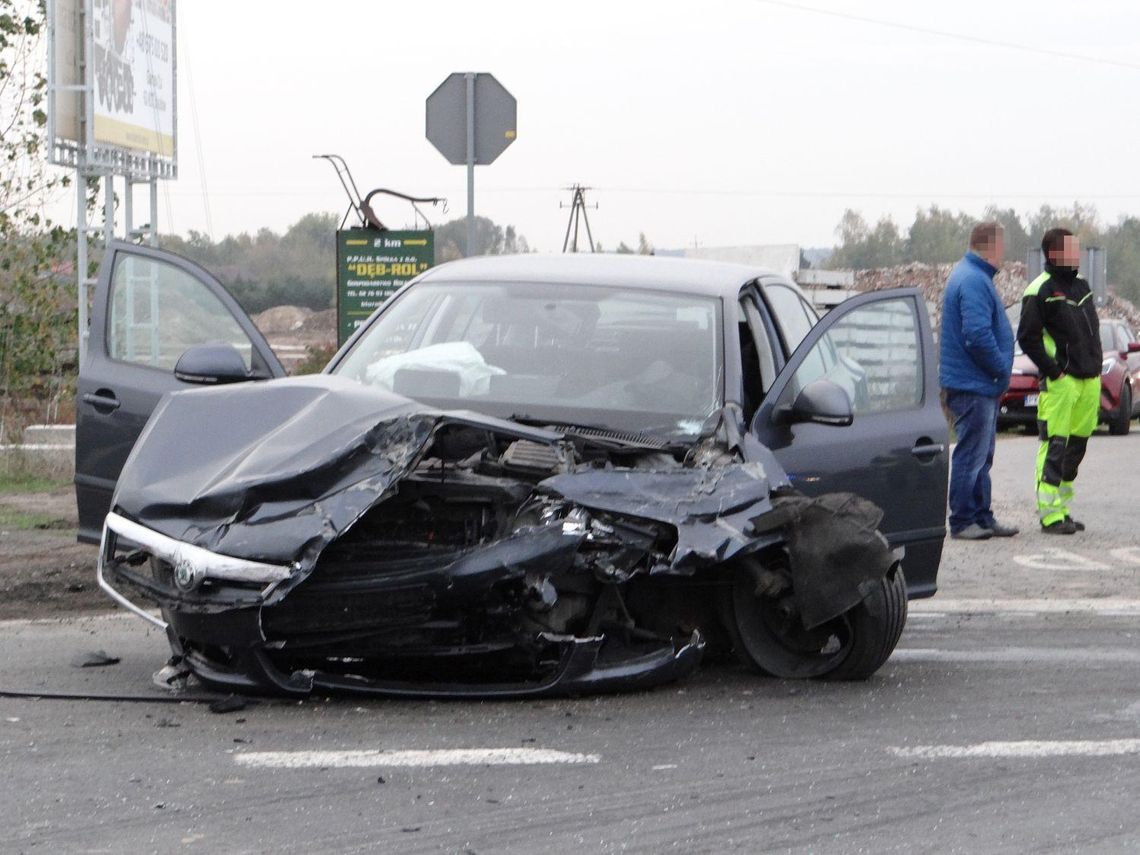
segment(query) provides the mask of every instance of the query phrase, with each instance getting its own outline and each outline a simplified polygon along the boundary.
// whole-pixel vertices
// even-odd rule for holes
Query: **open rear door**
[[[89,343],[78,375],[77,396],[75,482],[79,516],[79,541],[98,542],[119,473],[156,404],[165,392],[195,387],[175,377],[173,368],[181,355],[192,346],[216,343],[231,344],[241,355],[251,380],[284,376],[284,369],[255,325],[215,277],[191,262],[171,253],[121,242],[111,243],[100,268],[91,314]]]

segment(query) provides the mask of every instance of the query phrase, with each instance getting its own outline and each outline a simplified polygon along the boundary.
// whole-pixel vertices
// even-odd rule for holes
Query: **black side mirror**
[[[776,408],[775,415],[778,423],[791,424],[807,422],[833,426],[847,426],[853,423],[854,416],[851,401],[846,391],[830,380],[818,379],[805,386],[799,393],[791,405],[786,404]]]
[[[185,382],[200,384],[223,384],[250,380],[251,376],[239,352],[231,344],[208,344],[193,346],[183,353],[175,365],[174,372],[176,378]]]

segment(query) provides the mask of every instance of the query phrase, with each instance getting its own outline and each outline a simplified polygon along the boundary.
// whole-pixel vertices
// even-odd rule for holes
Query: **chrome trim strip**
[[[133,522],[113,512],[107,515],[105,528],[143,547],[155,556],[177,567],[181,565],[190,568],[195,579],[215,579],[246,583],[276,583],[289,578],[293,572],[293,567],[262,563],[219,554],[172,538]]]
[[[113,532],[109,538],[110,526],[105,522],[102,535],[99,554],[97,562],[97,579],[99,587],[113,600],[121,606],[155,626],[164,631],[169,627],[166,622],[137,606],[113,588],[104,576],[104,563],[108,556],[108,545],[113,549],[114,540]]]

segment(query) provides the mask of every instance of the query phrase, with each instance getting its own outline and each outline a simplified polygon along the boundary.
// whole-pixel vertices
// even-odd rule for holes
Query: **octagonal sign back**
[[[485,165],[492,163],[516,138],[517,101],[490,73],[474,73],[474,164]],[[458,72],[450,74],[428,98],[426,104],[426,137],[451,164],[460,165],[467,163],[467,74]]]

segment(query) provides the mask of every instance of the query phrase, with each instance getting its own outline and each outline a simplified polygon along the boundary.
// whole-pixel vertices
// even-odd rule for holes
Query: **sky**
[[[344,156],[362,192],[377,187],[448,198],[449,211],[432,215],[438,223],[466,213],[466,170],[449,164],[425,138],[425,99],[452,71],[492,73],[518,100],[518,137],[493,164],[475,168],[475,213],[516,228],[539,251],[561,250],[572,183],[587,185],[593,235],[607,248],[636,243],[642,231],[657,248],[789,243],[829,247],[844,209],[855,208],[871,222],[888,215],[905,230],[918,208],[934,204],[979,215],[989,203],[1026,213],[1048,204],[1094,203],[1106,222],[1140,211],[1136,151],[1140,136],[1140,4],[1118,0],[1066,3],[1044,0],[960,0],[936,3],[895,0],[769,0],[509,2],[182,0],[178,4],[178,177],[159,188],[159,229],[164,232],[202,231],[214,237],[268,227],[279,232],[310,211],[344,212],[348,202],[331,166],[311,156],[333,152]],[[378,213],[393,228],[412,224],[408,206],[384,202]]]

